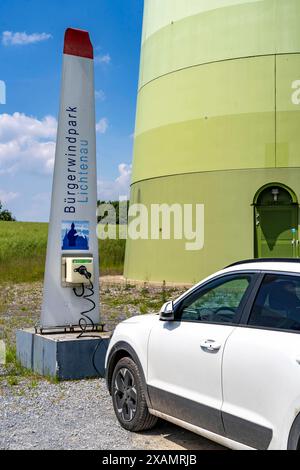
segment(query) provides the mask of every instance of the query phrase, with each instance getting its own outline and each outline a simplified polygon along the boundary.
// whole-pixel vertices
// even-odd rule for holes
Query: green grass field
[[[0,267],[2,275],[1,282],[29,282],[43,279],[44,272],[47,238],[48,224],[44,223],[16,222],[4,222],[0,221]],[[124,261],[125,249],[125,240],[100,240],[99,243],[100,266],[101,274],[122,274]]]

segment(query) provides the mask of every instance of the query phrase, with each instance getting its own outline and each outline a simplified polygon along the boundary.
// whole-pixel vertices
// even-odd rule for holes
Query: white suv
[[[164,305],[159,315],[138,316],[120,323],[112,336],[106,358],[106,378],[117,418],[124,428],[136,432],[154,427],[158,416],[233,449],[300,449],[300,260],[252,260],[235,264],[205,279],[176,300]]]

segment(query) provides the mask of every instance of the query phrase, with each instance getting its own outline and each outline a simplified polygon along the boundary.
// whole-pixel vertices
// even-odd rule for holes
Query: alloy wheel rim
[[[126,368],[121,368],[117,373],[115,379],[114,388],[115,404],[116,402],[117,411],[124,421],[128,422],[133,420],[135,416],[137,408],[137,395],[135,381],[132,373]]]

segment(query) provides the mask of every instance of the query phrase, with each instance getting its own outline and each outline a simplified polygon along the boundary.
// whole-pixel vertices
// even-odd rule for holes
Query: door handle
[[[201,348],[209,352],[215,352],[220,350],[222,345],[213,340],[208,339],[203,341],[200,344]]]

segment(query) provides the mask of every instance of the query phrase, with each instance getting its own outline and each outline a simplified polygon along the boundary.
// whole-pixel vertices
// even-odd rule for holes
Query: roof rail
[[[225,267],[224,269],[236,266],[243,264],[257,263],[266,262],[285,262],[296,263],[300,263],[300,259],[298,258],[259,258],[255,259],[250,259],[244,260],[237,262],[231,264]]]

